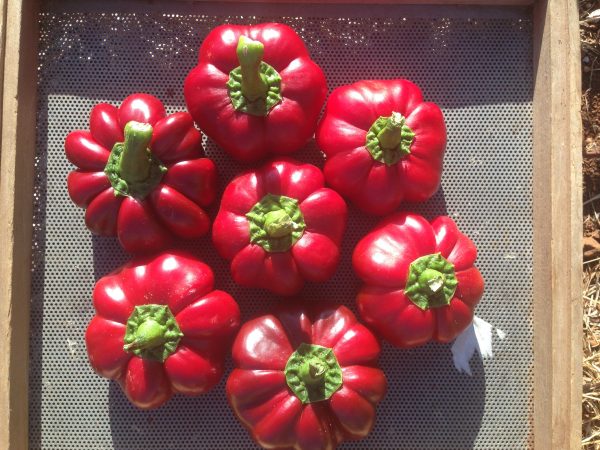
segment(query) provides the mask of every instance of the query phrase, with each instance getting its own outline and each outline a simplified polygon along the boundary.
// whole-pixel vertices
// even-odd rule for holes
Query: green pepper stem
[[[377,134],[377,138],[381,147],[389,150],[397,148],[400,144],[402,140],[402,133],[404,124],[406,119],[398,112],[394,112],[388,117],[384,128]]]
[[[419,284],[431,295],[435,295],[443,288],[445,280],[445,276],[440,272],[436,270],[427,268],[419,275],[418,280]]]
[[[264,46],[260,41],[256,41],[242,35],[239,39],[236,51],[240,67],[242,79],[241,82],[241,91],[248,101],[253,102],[261,98],[265,98],[269,90],[269,85],[265,75],[259,70],[264,52]]]
[[[276,210],[265,214],[264,228],[269,237],[278,238],[288,236],[295,230],[295,224],[285,210]]]
[[[299,372],[299,376],[304,383],[312,386],[322,384],[327,370],[327,367],[321,363],[313,361],[311,362],[305,362],[300,368]]]
[[[166,341],[165,332],[167,331],[165,326],[163,326],[156,321],[151,319],[148,319],[139,326],[135,334],[135,340],[123,347],[125,351],[148,349],[154,348],[164,344]]]
[[[120,177],[129,183],[141,182],[147,180],[150,175],[152,161],[148,147],[152,138],[153,129],[151,125],[134,121],[129,121],[124,128],[124,137],[123,152],[120,159],[119,166]]]

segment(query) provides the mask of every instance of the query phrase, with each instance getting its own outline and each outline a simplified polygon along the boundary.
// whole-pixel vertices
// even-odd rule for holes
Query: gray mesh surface
[[[40,14],[39,89],[33,258],[30,372],[30,446],[35,449],[249,449],[255,447],[226,404],[223,381],[210,394],[195,398],[177,396],[160,410],[144,412],[131,407],[117,385],[95,375],[88,364],[83,333],[93,314],[91,295],[94,282],[127,260],[115,239],[94,237],[84,228],[83,213],[68,200],[65,179],[71,167],[63,153],[63,140],[71,129],[87,129],[89,111],[97,101],[117,104],[130,93],[144,90],[164,100],[170,112],[184,108],[182,88],[185,75],[196,63],[198,45],[211,28],[223,22],[254,23],[273,20],[288,23],[305,39],[313,57],[325,71],[330,89],[359,79],[405,77],[421,85],[426,99],[437,102],[444,110],[449,137],[441,190],[430,202],[412,208],[428,217],[448,213],[480,248],[477,264],[486,279],[486,293],[476,313],[508,333],[505,340],[496,344],[494,360],[472,359],[473,377],[458,373],[453,367],[449,345],[431,345],[404,352],[384,344],[381,364],[389,379],[389,393],[379,407],[375,429],[366,441],[343,444],[346,449],[522,449],[530,444],[532,405],[532,51],[530,18],[526,10],[491,8],[344,7],[279,5],[268,8],[263,5],[213,5],[159,2],[119,6],[121,13],[104,13],[71,1]],[[329,297],[352,307],[359,283],[351,271],[350,257],[353,246],[376,221],[351,210],[343,251],[344,258],[335,277],[327,283],[307,286],[302,294],[310,301]],[[240,304],[244,318],[269,310],[278,300],[265,292],[237,287],[229,276],[228,265],[213,252],[209,237],[190,244],[194,252],[214,267],[218,287],[231,293]],[[209,141],[205,148],[221,170],[221,189],[240,168]],[[296,157],[322,165],[318,150],[311,143]]]

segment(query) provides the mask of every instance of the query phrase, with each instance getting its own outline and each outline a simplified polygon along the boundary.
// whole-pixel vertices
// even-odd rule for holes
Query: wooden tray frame
[[[570,0],[453,0],[413,1],[375,0],[370,3],[454,4],[483,5],[528,5],[533,8],[534,78],[534,175],[534,236],[534,392],[532,445],[539,450],[575,450],[581,447],[582,343],[582,263],[581,238],[582,216],[580,86],[580,57],[577,2]],[[36,90],[38,33],[36,16],[43,0],[0,0],[0,77],[2,106],[0,110],[1,137],[0,146],[0,350],[0,449],[18,450],[28,448],[28,363],[33,185],[36,138]],[[305,0],[322,3],[363,3],[369,0]]]

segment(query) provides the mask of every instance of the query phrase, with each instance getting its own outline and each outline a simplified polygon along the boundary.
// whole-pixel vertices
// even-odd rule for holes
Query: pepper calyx
[[[390,116],[381,116],[374,122],[368,131],[366,137],[366,147],[373,159],[389,166],[396,164],[403,158],[410,154],[410,148],[413,142],[415,135],[411,128],[406,123],[406,118],[401,114],[397,112],[392,112]]]
[[[455,273],[454,265],[447,260],[438,253],[423,256],[413,261],[410,265],[406,284],[404,292],[412,302],[422,310],[443,307],[449,305],[455,293],[458,283]]]
[[[330,398],[343,385],[342,370],[332,349],[318,345],[302,343],[292,354],[288,360],[284,370],[287,384],[292,391],[304,404],[322,401]]]
[[[180,340],[183,336],[175,318],[167,305],[147,304],[135,307],[127,322],[123,350],[145,359],[164,362],[168,356],[175,352]]]
[[[250,231],[250,242],[261,246],[268,252],[283,252],[289,250],[302,236],[306,227],[303,215],[301,211],[297,200],[287,196],[279,195],[267,194],[260,201],[256,203],[246,215],[249,223]]]

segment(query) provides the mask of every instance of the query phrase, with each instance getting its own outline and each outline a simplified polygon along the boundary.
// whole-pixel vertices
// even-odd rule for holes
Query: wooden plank
[[[581,229],[582,219],[580,85],[580,59],[577,2],[560,0],[546,0],[537,2],[534,12],[534,66],[535,79],[534,102],[534,287],[535,377],[534,400],[534,444],[536,449],[581,449],[581,438],[582,356],[581,351],[582,316],[581,289],[582,262]]]
[[[34,172],[34,160],[36,116],[36,68],[38,39],[36,13],[38,3],[33,0],[6,0],[6,26],[1,133],[2,151],[0,169],[0,259],[0,336],[3,350],[0,354],[0,449],[26,449],[28,440],[28,360],[31,240],[32,232],[32,191]]]

